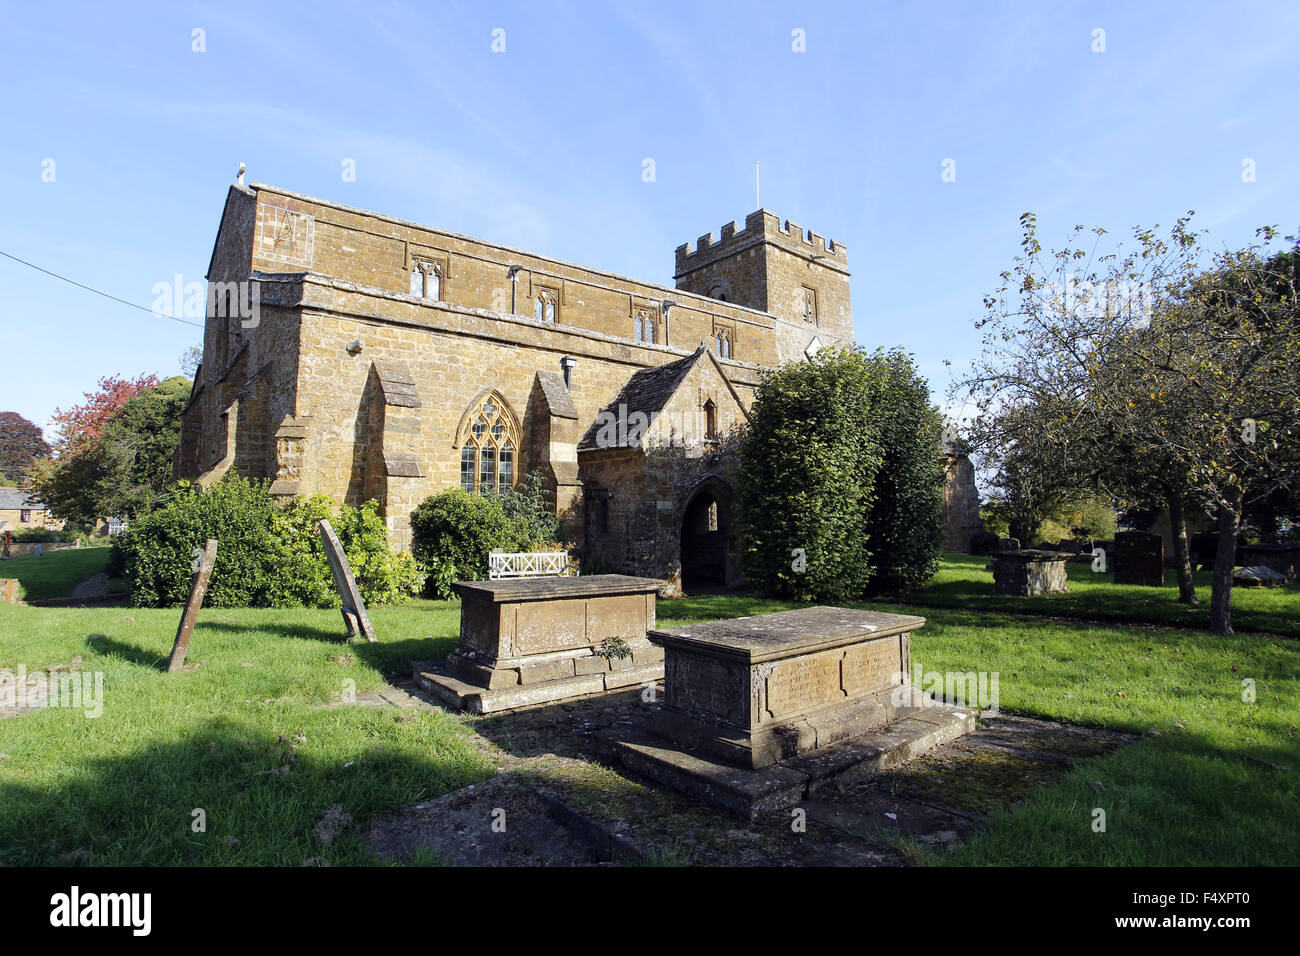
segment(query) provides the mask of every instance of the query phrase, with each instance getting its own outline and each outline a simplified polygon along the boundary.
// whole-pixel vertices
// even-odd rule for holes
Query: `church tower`
[[[824,238],[789,221],[782,223],[774,213],[762,208],[746,217],[744,230],[738,230],[734,221],[722,227],[718,241],[710,234],[700,237],[694,250],[688,243],[676,248],[675,282],[679,289],[763,311],[795,325],[803,325],[824,345],[837,338],[852,344],[853,332],[846,247],[842,243]]]

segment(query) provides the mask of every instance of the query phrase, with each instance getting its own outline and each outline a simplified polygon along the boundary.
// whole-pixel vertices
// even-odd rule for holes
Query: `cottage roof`
[[[45,510],[45,505],[29,493],[20,488],[8,487],[0,487],[0,510],[21,510],[25,509],[38,510]]]

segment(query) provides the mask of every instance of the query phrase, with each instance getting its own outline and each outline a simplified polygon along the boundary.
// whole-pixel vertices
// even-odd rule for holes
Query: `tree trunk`
[[[1183,499],[1177,491],[1170,490],[1166,495],[1172,533],[1175,564],[1178,582],[1180,603],[1199,604],[1194,585]]]
[[[1211,629],[1213,633],[1229,635],[1233,633],[1231,622],[1231,600],[1240,509],[1241,493],[1234,489],[1229,492],[1229,501],[1219,507],[1217,519],[1217,545],[1213,577],[1211,605]]]

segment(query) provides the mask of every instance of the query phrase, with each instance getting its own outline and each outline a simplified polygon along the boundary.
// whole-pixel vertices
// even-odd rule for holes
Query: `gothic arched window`
[[[645,310],[637,310],[634,314],[634,333],[633,337],[635,341],[656,342],[656,326],[655,321],[651,313]]]
[[[441,298],[442,267],[438,263],[413,259],[410,277],[410,295],[437,300]]]
[[[553,290],[545,289],[538,293],[534,302],[534,319],[551,324],[557,323],[557,294]]]
[[[458,442],[461,446],[460,469],[460,485],[466,492],[483,494],[502,491],[514,486],[516,475],[516,458],[520,443],[517,423],[501,395],[493,389],[472,405],[463,418],[458,435]]]
[[[721,358],[730,358],[732,353],[730,335],[728,330],[720,329],[715,332],[715,346],[714,350],[716,355]]]

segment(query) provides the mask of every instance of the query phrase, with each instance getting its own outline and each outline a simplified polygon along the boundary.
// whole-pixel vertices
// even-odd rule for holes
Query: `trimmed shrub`
[[[928,386],[904,351],[897,349],[889,351],[878,350],[866,360],[876,388],[871,409],[871,425],[882,452],[882,463],[876,475],[874,500],[864,528],[870,551],[869,589],[873,592],[899,592],[919,586],[937,573],[944,531],[943,491],[947,476],[941,454],[943,418],[930,402]]]
[[[412,555],[392,553],[374,502],[368,502],[361,508],[337,507],[325,496],[297,499],[283,507],[267,493],[265,483],[230,475],[201,493],[178,495],[166,506],[135,521],[128,530],[114,538],[110,574],[125,578],[131,586],[131,600],[135,606],[177,606],[187,599],[192,576],[191,553],[210,537],[219,539],[217,557],[204,602],[207,607],[337,607],[340,603],[319,538],[318,521],[327,517],[335,527],[366,603],[393,603],[419,591],[421,575]]]
[[[941,417],[929,403],[928,389],[905,352],[828,348],[809,361],[791,362],[765,374],[755,396],[748,427],[740,445],[741,477],[738,499],[741,554],[749,580],[770,596],[829,601],[854,600],[870,590],[900,590],[920,584],[936,572],[943,532],[942,496],[945,477],[941,452]]]
[[[741,557],[749,580],[767,594],[786,598],[841,601],[862,594],[870,573],[870,554],[861,535],[872,505],[872,488],[882,454],[870,425],[873,384],[864,355],[856,350],[827,348],[809,362],[788,363],[765,374],[756,393],[747,428],[740,444],[741,473],[738,494]]]
[[[427,498],[411,514],[412,550],[416,559],[427,573],[426,594],[444,599],[451,597],[450,582],[457,580],[485,579],[488,572],[488,556],[490,551],[521,551],[531,545],[533,530],[524,516],[507,514],[500,495],[482,496],[469,493],[460,488],[453,488]]]

